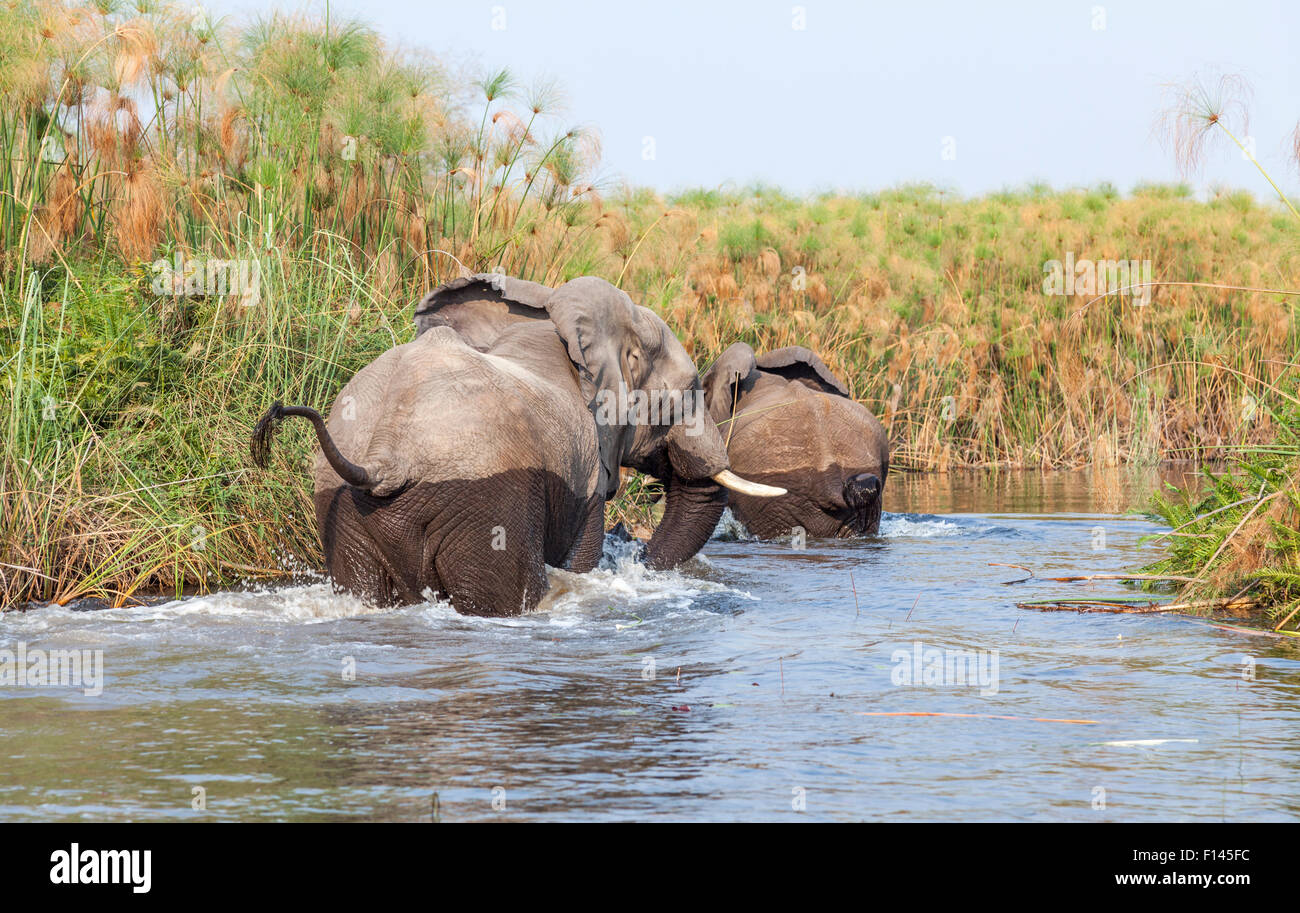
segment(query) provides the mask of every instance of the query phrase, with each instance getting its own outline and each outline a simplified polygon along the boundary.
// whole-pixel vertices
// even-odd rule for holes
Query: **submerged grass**
[[[520,87],[511,73],[453,74],[433,60],[393,53],[362,23],[277,15],[234,29],[168,3],[140,4],[0,3],[0,539],[0,605],[180,592],[319,567],[306,464],[311,444],[305,427],[288,426],[272,472],[254,472],[247,457],[251,425],[273,399],[326,407],[354,371],[412,333],[411,308],[432,284],[490,268],[553,284],[584,273],[605,276],[664,317],[703,367],[737,338],[761,349],[796,343],[814,348],[889,428],[897,467],[940,471],[959,466],[1055,467],[1229,457],[1241,446],[1269,447],[1290,419],[1258,405],[1286,381],[1296,339],[1297,226],[1285,210],[1232,191],[1198,203],[1185,186],[1141,186],[1125,197],[1110,186],[1054,192],[1040,186],[968,200],[926,185],[866,194],[795,198],[765,187],[662,194],[601,190],[593,179],[600,151],[592,133],[565,125],[553,86]],[[1110,280],[1072,296],[1044,294],[1047,262],[1150,260],[1155,287],[1147,304]],[[232,260],[256,266],[257,287],[218,287],[157,265]],[[639,529],[652,521],[654,484],[633,476],[609,515]]]

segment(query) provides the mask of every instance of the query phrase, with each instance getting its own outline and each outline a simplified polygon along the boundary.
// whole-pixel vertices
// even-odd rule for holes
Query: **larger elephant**
[[[702,380],[712,418],[722,429],[732,467],[741,476],[788,489],[787,495],[769,499],[751,498],[740,492],[731,498],[732,511],[751,533],[765,539],[792,534],[798,527],[812,537],[840,537],[878,533],[889,462],[889,438],[879,421],[864,407],[852,399],[844,385],[811,350],[796,346],[781,348],[757,356],[749,345],[737,342],[724,351]]]
[[[692,556],[707,539],[723,509],[728,484],[758,495],[775,493],[730,474],[724,442],[706,410],[695,365],[661,319],[603,280],[583,276],[554,289],[490,274],[452,282],[428,296],[417,312],[417,338],[382,354],[344,386],[326,420],[308,407],[272,407],[253,434],[253,458],[265,466],[274,427],[286,417],[303,416],[313,423],[319,444],[314,463],[314,501],[327,567],[335,585],[379,605],[411,604],[438,593],[468,614],[511,615],[533,609],[547,589],[546,565],[584,572],[595,566],[602,551],[604,504],[617,490],[620,466],[630,466],[666,481],[668,502],[663,520],[647,545],[647,564],[668,568]],[[641,412],[606,408],[638,392],[677,393],[683,408],[653,425]]]

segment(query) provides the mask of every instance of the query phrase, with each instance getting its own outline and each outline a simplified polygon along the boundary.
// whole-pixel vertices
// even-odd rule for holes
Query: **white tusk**
[[[729,470],[724,470],[712,476],[713,480],[728,489],[744,494],[757,497],[777,497],[787,494],[787,489],[757,483],[741,478]]]

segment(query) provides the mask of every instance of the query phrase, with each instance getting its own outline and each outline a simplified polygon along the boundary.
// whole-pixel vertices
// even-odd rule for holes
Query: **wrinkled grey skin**
[[[812,351],[802,347],[785,347],[757,357],[746,343],[735,343],[722,354],[703,380],[710,413],[723,432],[733,472],[749,480],[787,488],[787,495],[763,500],[735,493],[729,495],[733,512],[752,534],[764,538],[788,536],[799,526],[811,537],[844,537],[878,532],[884,484],[888,473],[889,441],[881,423],[864,407],[852,400],[844,386]]]
[[[725,492],[709,477],[728,467],[724,444],[712,420],[701,414],[677,425],[597,424],[593,412],[598,393],[618,388],[699,390],[696,366],[662,321],[608,282],[587,276],[553,289],[491,274],[451,282],[430,294],[417,310],[417,338],[385,353],[357,374],[337,396],[326,425],[311,409],[274,407],[254,432],[254,457],[264,464],[272,430],[283,417],[299,415],[313,420],[320,445],[314,462],[315,506],[328,569],[336,586],[377,605],[414,604],[429,591],[450,599],[459,612],[508,616],[533,609],[546,590],[545,564],[583,572],[595,566],[602,552],[604,504],[617,490],[620,466],[629,466],[665,480],[669,494],[665,517],[647,545],[646,563],[664,569],[691,557],[708,538],[725,504]]]

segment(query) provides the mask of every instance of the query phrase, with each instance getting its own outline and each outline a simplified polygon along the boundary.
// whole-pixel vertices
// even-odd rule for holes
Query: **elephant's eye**
[[[625,353],[625,361],[630,385],[635,388],[639,388],[644,383],[644,374],[642,364],[642,360],[638,353],[634,350],[629,349]]]

